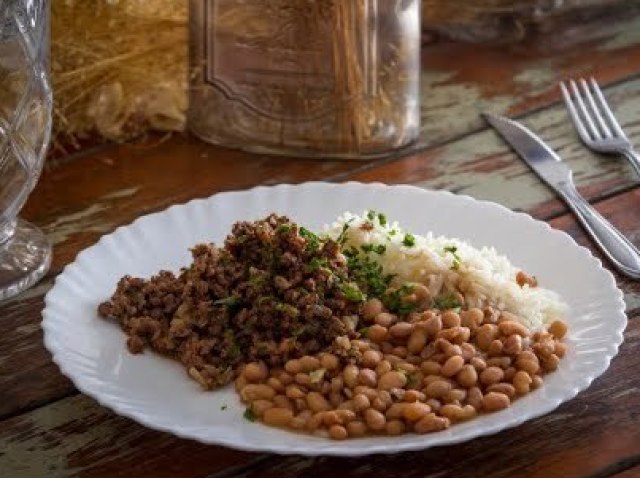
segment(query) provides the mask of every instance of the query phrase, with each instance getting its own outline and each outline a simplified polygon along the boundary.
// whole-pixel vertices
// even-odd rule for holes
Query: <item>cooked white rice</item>
[[[515,275],[521,270],[513,265],[493,248],[476,249],[464,241],[455,238],[437,237],[430,233],[425,236],[412,235],[415,240],[414,246],[403,245],[406,233],[396,222],[381,224],[379,215],[370,215],[373,219],[368,219],[366,210],[361,216],[346,212],[335,221],[325,232],[334,239],[338,238],[347,223],[345,247],[354,246],[358,248],[364,244],[385,245],[386,249],[383,254],[370,253],[371,258],[379,262],[386,273],[395,274],[398,282],[417,282],[427,285],[433,297],[444,292],[458,291],[464,295],[467,307],[483,307],[487,305],[513,313],[530,329],[536,330],[565,314],[567,307],[557,294],[541,287],[518,286]],[[373,227],[369,229],[359,227],[369,222]],[[455,255],[445,249],[451,250],[455,246]]]

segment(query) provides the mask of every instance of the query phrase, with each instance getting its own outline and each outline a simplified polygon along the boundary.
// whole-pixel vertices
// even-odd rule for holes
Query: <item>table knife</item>
[[[538,176],[563,199],[604,254],[621,273],[633,279],[640,279],[640,251],[585,200],[580,194],[574,184],[571,170],[550,147],[545,144],[538,136],[522,125],[507,118],[493,115],[485,114],[485,118],[489,123]]]

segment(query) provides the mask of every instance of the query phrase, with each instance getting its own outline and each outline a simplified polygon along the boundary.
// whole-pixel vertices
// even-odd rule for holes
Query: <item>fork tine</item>
[[[577,104],[577,108],[582,118],[586,123],[588,131],[592,139],[601,139],[600,135],[595,126],[586,108],[576,84],[574,80],[570,80],[569,83],[574,97]]]
[[[600,108],[604,113],[611,127],[615,133],[618,137],[626,139],[626,136],[619,123],[614,115],[611,110],[598,84],[592,76],[590,79],[590,84]]]
[[[606,139],[607,138],[612,136],[611,132],[609,128],[606,124],[604,119],[595,102],[588,85],[584,78],[580,79],[580,85],[583,91],[583,95],[586,99],[588,106],[592,113],[592,117],[595,117],[595,123],[600,127],[600,131]]]
[[[592,140],[582,121],[578,113],[572,100],[569,92],[564,82],[560,82],[560,87],[564,101],[569,113],[570,118],[571,118],[578,133],[584,142],[588,142]]]

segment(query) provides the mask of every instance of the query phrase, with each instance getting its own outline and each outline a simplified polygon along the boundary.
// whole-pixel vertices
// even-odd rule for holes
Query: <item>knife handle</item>
[[[559,192],[567,204],[576,215],[580,222],[602,251],[621,273],[633,279],[640,279],[640,251],[599,213],[581,196],[572,182],[566,182],[559,186]]]

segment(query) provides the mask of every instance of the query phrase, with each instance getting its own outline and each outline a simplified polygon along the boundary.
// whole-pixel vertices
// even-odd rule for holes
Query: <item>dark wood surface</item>
[[[624,293],[629,320],[624,343],[608,371],[577,397],[550,414],[508,431],[455,446],[404,454],[353,459],[284,457],[240,452],[201,444],[144,428],[133,421],[118,416],[77,391],[52,362],[42,343],[40,324],[43,299],[56,275],[82,250],[103,235],[143,214],[197,197],[258,185],[314,180],[407,183],[429,188],[445,189],[497,202],[529,213],[572,235],[577,242],[598,253],[564,205],[516,158],[478,116],[483,110],[517,115],[546,139],[574,169],[578,185],[587,198],[634,242],[640,244],[640,180],[622,158],[593,155],[579,143],[559,101],[556,82],[569,76],[597,75],[627,132],[640,144],[640,17],[636,16],[590,30],[587,37],[549,37],[524,45],[504,47],[435,44],[424,49],[422,138],[407,155],[368,162],[346,162],[258,156],[207,145],[185,135],[154,135],[126,145],[103,145],[50,161],[22,215],[44,228],[54,244],[55,259],[50,273],[38,286],[0,305],[0,477],[277,477],[301,476],[506,477],[640,477],[640,283],[615,276]]]

